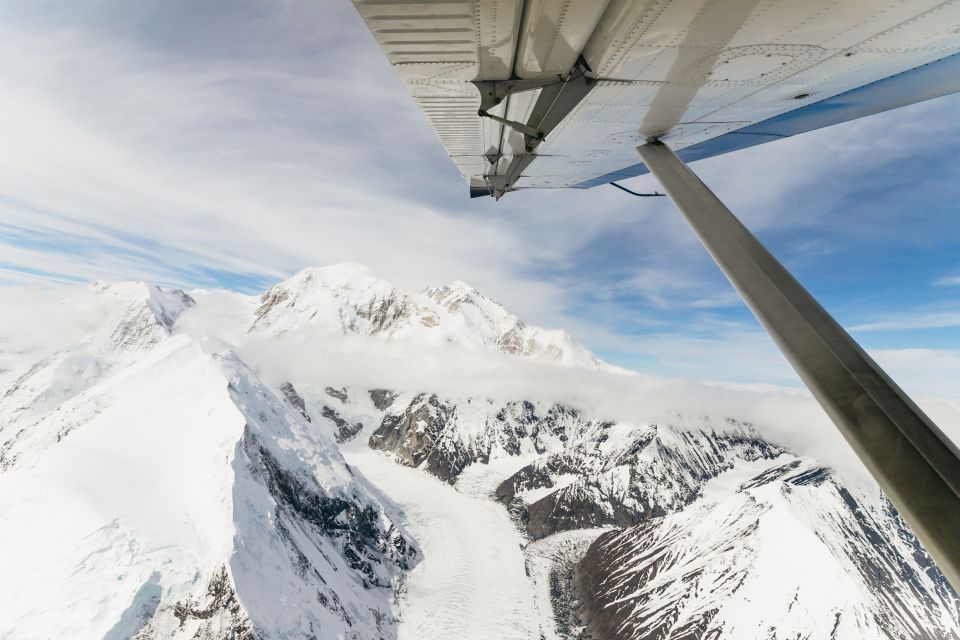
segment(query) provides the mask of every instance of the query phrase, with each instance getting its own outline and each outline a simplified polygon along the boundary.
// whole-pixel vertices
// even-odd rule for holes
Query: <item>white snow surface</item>
[[[149,637],[244,638],[252,625],[265,637],[370,637],[392,633],[392,592],[400,583],[402,564],[416,560],[396,550],[399,537],[410,537],[390,520],[391,506],[380,503],[367,483],[350,472],[327,432],[314,428],[270,390],[230,351],[212,353],[196,339],[171,331],[176,316],[189,303],[186,295],[138,285],[94,285],[103,323],[80,341],[29,365],[4,391],[0,409],[0,541],[0,639]],[[286,503],[277,482],[297,482],[297,493],[305,499],[316,496],[351,506],[373,532],[369,547],[328,526],[306,506]],[[357,553],[370,570],[359,572],[349,554]],[[63,366],[80,360],[98,363],[90,367]]]

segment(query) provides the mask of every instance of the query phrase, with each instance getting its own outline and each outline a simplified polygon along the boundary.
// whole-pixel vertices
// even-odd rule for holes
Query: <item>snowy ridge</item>
[[[251,330],[268,330],[280,332],[308,325],[321,331],[367,335],[381,335],[388,337],[413,331],[416,326],[433,326],[436,322],[429,309],[419,308],[411,297],[387,282],[376,277],[367,269],[358,265],[343,264],[330,267],[305,269],[288,280],[273,287],[262,296]]]
[[[98,294],[109,301],[106,305],[113,316],[104,324],[109,332],[93,338],[95,343],[98,339],[116,351],[132,351],[151,347],[173,331],[174,324],[180,315],[195,304],[195,300],[181,290],[164,290],[156,286],[138,282],[117,284],[97,283],[92,286]]]
[[[51,407],[32,406],[30,411],[10,411],[10,398],[35,398],[37,377],[49,364],[29,368],[34,373],[4,397],[4,415],[17,414],[4,428],[19,427],[5,449],[11,463],[0,477],[0,573],[18,579],[0,581],[0,638],[92,637],[131,638],[388,637],[396,632],[393,603],[405,573],[420,557],[408,534],[394,520],[393,508],[345,464],[335,444],[268,388],[233,353],[209,353],[194,339],[170,332],[177,313],[167,296],[140,296],[141,288],[133,286],[141,306],[114,303],[114,287],[107,288],[103,327],[68,351],[109,362],[94,382]],[[49,602],[64,603],[51,616]]]
[[[440,307],[438,313],[445,311],[461,326],[458,336],[478,336],[487,348],[515,355],[533,356],[570,365],[600,368],[607,366],[578,344],[565,332],[560,330],[548,330],[527,325],[495,301],[460,280],[441,288],[427,288],[423,293],[426,298]]]

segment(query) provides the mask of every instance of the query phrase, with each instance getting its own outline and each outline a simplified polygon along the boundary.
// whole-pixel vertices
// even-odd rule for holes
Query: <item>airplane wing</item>
[[[650,138],[661,139],[686,162],[721,154],[960,90],[960,0],[946,0],[593,0],[353,0],[356,7],[476,196],[527,188],[590,187],[648,172],[634,150]]]

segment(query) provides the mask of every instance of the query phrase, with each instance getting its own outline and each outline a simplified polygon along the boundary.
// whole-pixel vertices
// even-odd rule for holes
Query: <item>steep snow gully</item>
[[[423,559],[407,576],[405,592],[400,601],[399,640],[447,640],[451,638],[474,639],[535,640],[541,638],[540,627],[529,581],[524,571],[523,538],[504,507],[487,497],[468,495],[422,471],[397,464],[392,456],[370,449],[361,441],[344,449],[344,457],[403,511],[406,528],[417,541],[423,553]]]
[[[716,388],[698,401],[695,388],[659,401],[636,399],[644,379],[601,362],[563,332],[535,328],[462,282],[409,295],[354,264],[306,270],[255,298],[228,292],[166,291],[143,283],[101,284],[56,294],[57,331],[23,331],[0,313],[0,640],[44,640],[49,638],[219,640],[440,640],[723,640],[960,640],[960,601],[893,507],[868,477],[835,470],[776,437],[799,400],[775,394],[771,411],[749,414],[756,397]],[[17,309],[29,309],[41,293],[23,291]]]

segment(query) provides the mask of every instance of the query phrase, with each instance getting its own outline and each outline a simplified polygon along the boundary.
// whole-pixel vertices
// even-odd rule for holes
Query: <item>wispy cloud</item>
[[[891,331],[917,329],[931,329],[960,327],[960,310],[951,312],[908,314],[889,314],[885,319],[852,326],[850,330],[854,332]]]
[[[960,274],[956,275],[949,275],[943,276],[937,279],[934,283],[935,286],[960,286]]]

